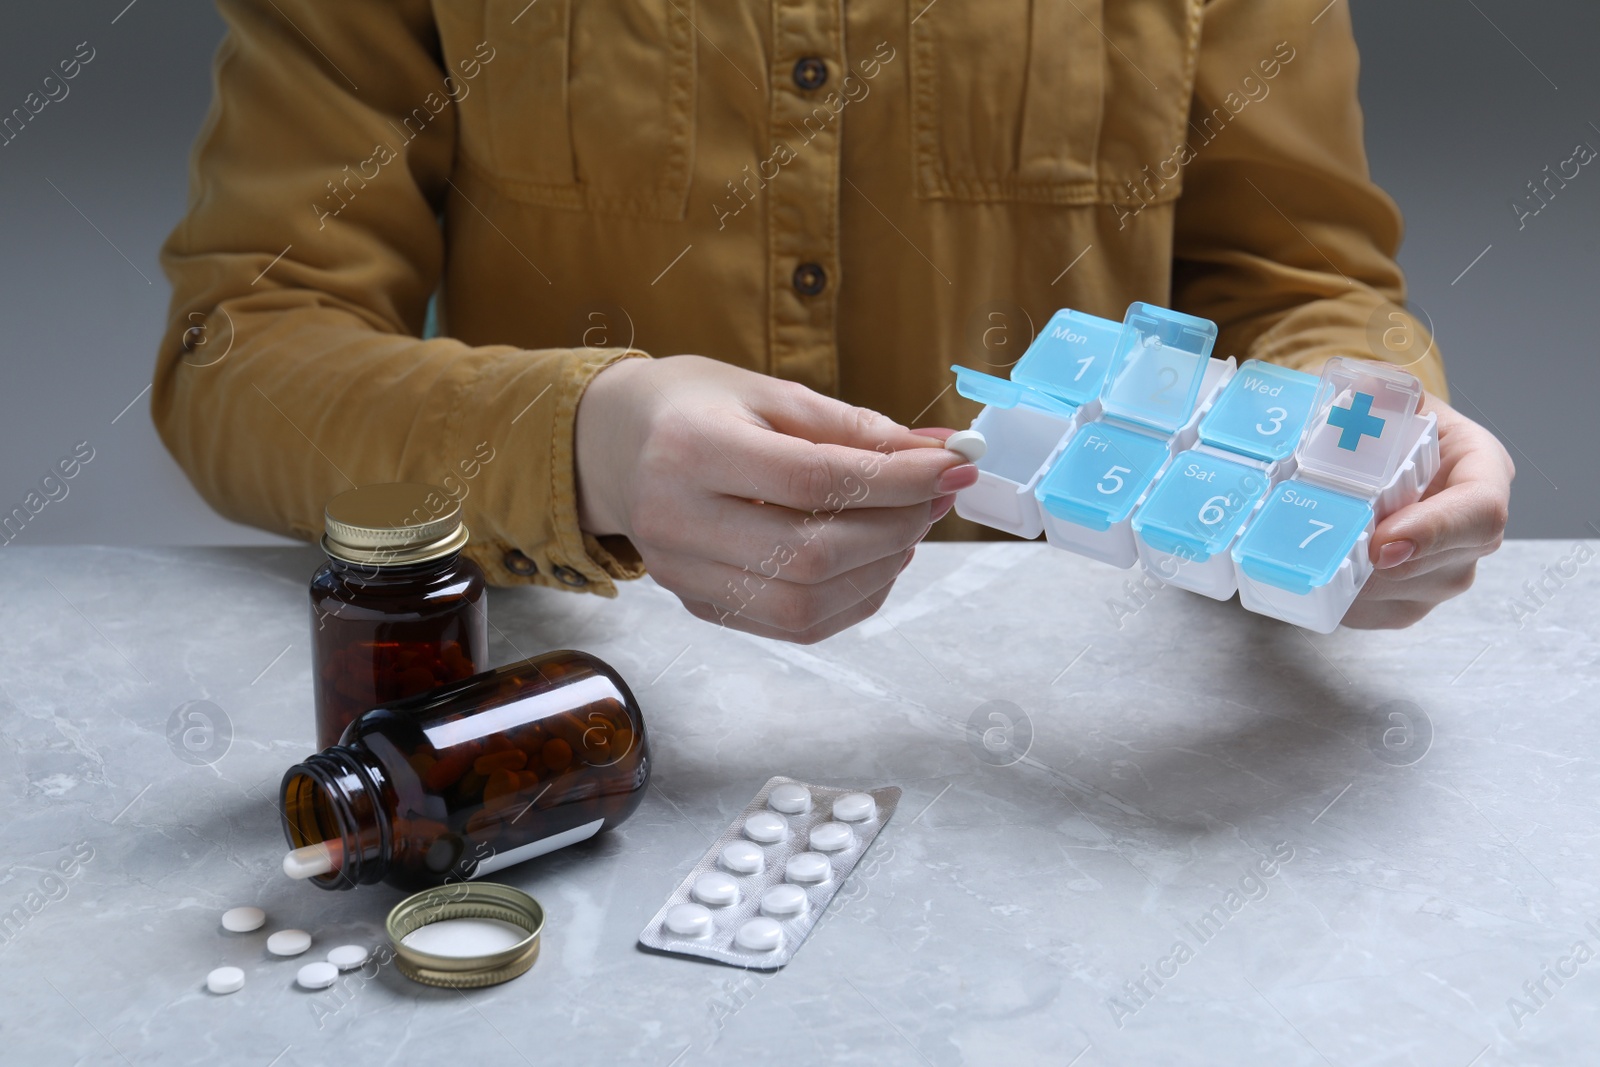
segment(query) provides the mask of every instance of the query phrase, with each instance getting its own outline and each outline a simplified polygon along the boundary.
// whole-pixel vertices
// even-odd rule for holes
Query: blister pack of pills
[[[897,786],[863,791],[806,784],[781,776],[772,777],[686,876],[640,934],[640,946],[668,953],[703,957],[747,969],[772,970],[788,963],[893,813],[902,792]]]

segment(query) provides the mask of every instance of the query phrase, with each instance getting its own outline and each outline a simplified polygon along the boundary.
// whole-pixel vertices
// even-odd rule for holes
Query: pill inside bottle
[[[342,851],[340,842],[332,840],[319,842],[295,849],[286,854],[283,861],[283,871],[291,878],[303,880],[331,873],[339,868]]]

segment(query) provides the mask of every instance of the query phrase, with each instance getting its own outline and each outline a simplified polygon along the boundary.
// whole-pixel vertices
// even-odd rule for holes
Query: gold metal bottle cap
[[[396,963],[401,973],[420,983],[455,989],[483,987],[508,981],[528,971],[537,958],[544,917],[542,906],[531,896],[504,884],[475,882],[446,885],[415,894],[398,903],[387,918],[386,931],[394,947]],[[480,956],[442,956],[404,945],[404,938],[418,928],[443,920],[465,918],[495,919],[527,930],[527,936],[502,951]]]
[[[421,483],[398,482],[367,485],[335,496],[326,506],[323,549],[329,556],[346,562],[381,565],[400,565],[424,562],[458,552],[468,541],[468,531],[461,521],[459,502],[437,487]]]

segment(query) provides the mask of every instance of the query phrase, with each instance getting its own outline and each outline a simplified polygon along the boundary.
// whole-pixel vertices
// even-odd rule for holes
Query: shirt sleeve
[[[1211,0],[1204,8],[1187,140],[1175,153],[1182,167],[1182,191],[1176,206],[1173,292],[1175,307],[1217,321],[1220,331],[1216,351],[1314,371],[1335,354],[1404,364],[1435,396],[1448,397],[1443,365],[1428,329],[1405,306],[1405,282],[1395,258],[1403,235],[1399,208],[1369,177],[1357,87],[1359,60],[1346,3],[1323,0]]]
[[[215,62],[214,100],[193,153],[188,211],[163,248],[163,264],[175,290],[154,379],[153,413],[164,442],[205,500],[230,519],[308,540],[321,534],[325,501],[356,484],[403,480],[433,483],[460,500],[472,540],[465,551],[496,584],[540,584],[616,595],[613,580],[644,573],[626,538],[593,538],[578,527],[572,441],[576,407],[596,371],[640,351],[472,346],[447,338],[421,340],[429,299],[439,285],[446,247],[438,220],[451,188],[456,123],[444,69],[428,0],[273,0],[220,0],[228,31]]]

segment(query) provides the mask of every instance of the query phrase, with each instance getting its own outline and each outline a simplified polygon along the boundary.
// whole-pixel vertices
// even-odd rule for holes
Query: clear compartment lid
[[[1211,321],[1138,301],[1129,306],[1101,399],[1105,413],[1167,434],[1182,428],[1192,414],[1217,334],[1217,326]]]
[[[1306,432],[1296,451],[1299,468],[1312,476],[1367,494],[1381,489],[1391,480],[1405,456],[1424,391],[1419,379],[1389,364],[1336,356],[1326,364]]]
[[[1123,329],[1122,324],[1069,309],[1061,309],[1052,317],[1013,368],[1008,380],[955,364],[951,368],[957,379],[957,391],[964,396],[993,407],[1012,408],[1025,399],[1030,406],[1067,416],[1098,395],[1105,380]]]

